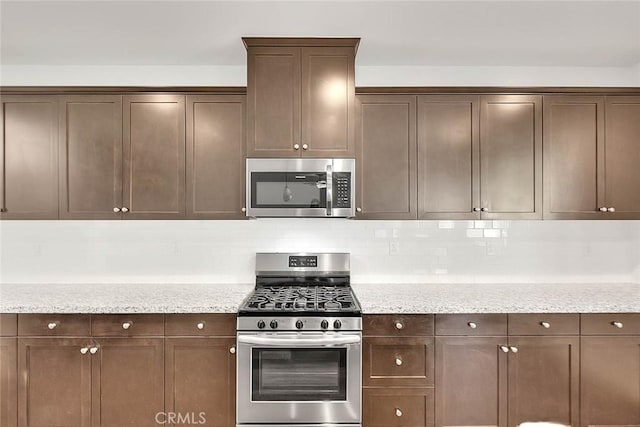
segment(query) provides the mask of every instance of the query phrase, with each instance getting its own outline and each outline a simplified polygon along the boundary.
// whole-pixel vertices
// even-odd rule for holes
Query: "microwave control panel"
[[[351,172],[334,172],[333,175],[334,184],[334,188],[333,203],[335,208],[351,208]]]

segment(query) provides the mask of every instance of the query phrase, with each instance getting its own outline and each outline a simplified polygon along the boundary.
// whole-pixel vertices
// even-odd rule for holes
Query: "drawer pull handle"
[[[401,330],[405,327],[404,326],[402,322],[399,321],[395,323],[395,325],[396,329]]]
[[[509,347],[505,346],[506,345],[501,345],[500,348],[504,353],[508,353],[509,351]]]
[[[130,321],[122,323],[122,328],[125,330],[131,329],[129,328],[131,327],[133,322],[128,322]]]
[[[52,330],[56,328],[58,324],[57,322],[49,322],[47,326],[49,330]]]
[[[395,359],[395,363],[397,366],[401,366],[403,363],[402,359],[398,358]]]
[[[472,329],[476,329],[477,328],[477,324],[474,322],[467,322],[468,326]]]
[[[96,354],[98,350],[98,347],[91,347],[89,351],[92,354]]]
[[[198,322],[196,326],[198,330],[203,330],[205,326],[205,322]]]
[[[552,326],[551,325],[549,322],[544,321],[539,324],[543,327],[543,328],[548,329]]]
[[[86,347],[82,347],[80,350],[81,354],[83,354],[83,355],[87,353],[90,350]]]
[[[398,417],[402,417],[403,413],[400,408],[395,408],[395,415]]]
[[[237,347],[234,346],[230,347],[229,351],[231,354],[235,354],[236,352],[236,348]]]
[[[518,353],[518,348],[515,346],[511,346],[510,349],[513,353]]]
[[[614,321],[613,323],[612,321],[612,325],[617,328],[620,329],[622,329],[624,325],[623,323],[618,321]]]

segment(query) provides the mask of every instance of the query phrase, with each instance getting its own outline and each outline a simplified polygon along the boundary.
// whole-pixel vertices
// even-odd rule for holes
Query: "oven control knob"
[[[303,322],[301,320],[297,320],[299,321],[296,321],[295,325],[297,329],[302,329],[304,325],[303,326]]]
[[[322,327],[320,328],[324,330],[328,329],[329,325],[328,321],[326,320],[322,320],[320,326]]]
[[[276,329],[278,326],[278,322],[276,320],[272,320],[270,323],[270,327],[273,329]]]
[[[339,320],[335,320],[333,325],[335,329],[340,329],[342,325],[341,321]]]
[[[266,325],[264,321],[263,320],[259,320],[257,323],[257,327],[260,329],[264,329]]]

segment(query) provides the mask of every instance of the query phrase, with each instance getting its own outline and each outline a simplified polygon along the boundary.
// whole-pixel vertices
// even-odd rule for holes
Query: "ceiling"
[[[7,65],[243,65],[246,53],[240,39],[244,36],[357,36],[362,38],[357,60],[359,66],[419,65],[424,66],[547,66],[630,67],[640,63],[640,1],[615,2],[548,1],[255,1],[0,1],[0,62]]]

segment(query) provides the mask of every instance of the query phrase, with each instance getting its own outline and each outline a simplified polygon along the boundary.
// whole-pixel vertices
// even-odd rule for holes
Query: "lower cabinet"
[[[17,426],[17,383],[16,372],[17,340],[15,337],[9,338],[10,337],[0,339],[0,426],[13,427]]]
[[[363,390],[363,425],[367,427],[433,427],[433,401],[434,397],[433,388],[368,388]]]
[[[235,427],[235,382],[236,375],[235,338],[199,337],[195,338],[167,338],[165,346],[166,361],[165,378],[165,413],[182,417],[183,422],[167,423],[167,425],[186,425],[195,423],[213,427]]]

